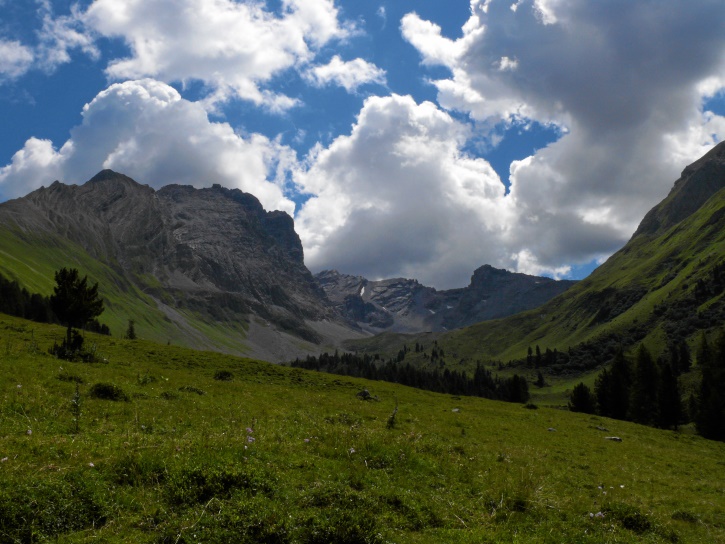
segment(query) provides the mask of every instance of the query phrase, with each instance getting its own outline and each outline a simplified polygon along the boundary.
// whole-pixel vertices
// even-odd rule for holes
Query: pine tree
[[[68,346],[74,344],[72,334],[74,328],[81,328],[89,321],[99,316],[104,310],[103,302],[98,296],[98,283],[89,286],[87,276],[81,278],[77,269],[63,268],[55,273],[56,285],[50,299],[51,308],[61,322],[67,325],[67,335],[66,342]]]
[[[656,399],[658,379],[656,366],[652,357],[648,349],[642,343],[637,352],[634,370],[632,380],[632,385],[630,397],[629,418],[637,423],[646,424],[650,424],[655,421],[657,410]]]
[[[690,349],[686,341],[682,340],[678,345],[679,357],[679,366],[678,373],[684,373],[689,372],[691,367],[691,356]]]
[[[657,426],[661,428],[670,429],[676,429],[680,421],[682,413],[682,408],[681,395],[676,374],[674,373],[670,363],[665,363],[660,367],[659,378],[659,382],[657,390]]]
[[[712,360],[712,350],[706,335],[704,331],[702,331],[696,352],[697,364],[702,368],[709,366]]]
[[[595,395],[599,413],[604,416],[616,419],[626,419],[629,411],[630,386],[631,374],[628,362],[621,348],[616,353],[610,368],[603,370],[595,383]]]
[[[613,417],[612,396],[612,375],[610,369],[604,369],[597,377],[595,381],[594,392],[594,396],[596,401],[597,413],[606,417]]]
[[[134,321],[129,319],[128,321],[128,325],[127,330],[125,334],[125,338],[129,340],[134,340],[137,338],[135,330],[135,323]]]
[[[700,386],[696,419],[696,428],[703,437],[714,440],[725,441],[725,396],[723,392],[725,385],[725,330],[720,335],[713,349],[698,350],[698,365],[702,367],[702,380]],[[701,346],[708,345],[703,333],[704,342]]]
[[[592,414],[595,413],[596,401],[589,387],[582,382],[574,387],[568,405],[569,410],[573,412],[579,412]]]

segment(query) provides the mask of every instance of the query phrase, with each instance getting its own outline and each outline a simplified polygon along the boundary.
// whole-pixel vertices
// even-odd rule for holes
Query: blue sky
[[[0,200],[18,197],[56,180],[80,184],[107,167],[157,188],[170,183],[232,186],[256,195],[267,209],[282,209],[293,215],[312,271],[330,268],[374,278],[405,276],[442,289],[466,285],[474,269],[483,264],[534,274],[580,278],[627,241],[646,211],[665,196],[683,168],[725,136],[725,5],[716,0],[611,0],[479,0],[444,2],[436,0],[82,0],[0,1]]]

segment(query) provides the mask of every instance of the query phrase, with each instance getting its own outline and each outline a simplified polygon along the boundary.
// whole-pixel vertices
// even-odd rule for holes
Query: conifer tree
[[[596,378],[594,389],[594,396],[596,401],[597,413],[603,416],[609,417],[613,417],[612,396],[612,375],[610,369],[604,369]]]
[[[61,322],[67,325],[67,335],[66,342],[69,347],[72,343],[72,328],[82,328],[86,323],[99,316],[104,310],[103,302],[98,296],[98,283],[89,286],[87,276],[81,278],[77,269],[63,268],[55,273],[56,285],[50,299],[51,308]]]
[[[596,404],[595,399],[589,387],[582,382],[573,388],[568,405],[569,410],[575,412],[579,412],[593,414],[595,411]]]
[[[691,356],[690,349],[686,341],[682,340],[678,345],[679,357],[678,355],[679,365],[678,373],[684,373],[690,371],[691,365]]]
[[[702,379],[699,392],[696,419],[696,428],[703,437],[714,440],[725,441],[725,395],[722,394],[725,387],[725,331],[723,331],[716,342],[714,348],[710,349],[703,332],[701,347],[708,346],[705,350],[698,349],[698,366],[702,366]]]
[[[642,343],[637,352],[632,381],[632,385],[630,397],[630,409],[629,413],[630,419],[638,423],[645,424],[650,424],[654,422],[656,418],[657,409],[656,400],[658,378],[657,371],[654,361],[648,349]]]
[[[631,373],[628,362],[621,348],[616,353],[610,368],[602,371],[595,384],[595,395],[599,412],[603,416],[619,419],[626,419],[629,411],[629,405]]]
[[[679,387],[677,377],[670,363],[665,363],[661,365],[659,375],[659,382],[657,392],[657,427],[668,429],[676,429],[680,421],[682,410],[681,396]]]

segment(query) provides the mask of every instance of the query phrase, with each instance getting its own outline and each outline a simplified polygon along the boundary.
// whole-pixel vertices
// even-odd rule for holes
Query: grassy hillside
[[[182,306],[174,309],[173,321],[145,291],[156,291],[157,279],[145,276],[138,278],[138,284],[147,286],[143,291],[130,282],[114,263],[105,263],[90,256],[83,248],[72,243],[62,236],[40,237],[34,234],[0,227],[0,274],[11,280],[15,280],[31,292],[46,295],[52,294],[54,284],[54,271],[64,267],[77,268],[82,275],[87,275],[91,281],[99,283],[99,291],[105,303],[105,310],[99,320],[109,326],[114,336],[122,336],[127,327],[128,319],[134,320],[137,334],[141,337],[159,342],[179,344],[196,348],[216,349],[245,353],[245,327],[240,323],[220,321],[211,326],[191,309]]]
[[[0,316],[0,542],[297,542],[302,543],[547,542],[725,542],[725,445],[693,436],[562,411],[468,398],[454,398],[387,384],[307,372],[234,357],[144,342],[89,335],[86,341],[108,362],[91,364],[61,362],[47,354],[48,347],[65,333],[61,328]],[[128,400],[108,400],[90,396],[98,383],[115,385]],[[365,387],[379,400],[362,402],[355,394]],[[608,436],[621,436],[621,443],[604,439]],[[109,385],[100,394],[114,396]]]
[[[447,333],[409,336],[401,335],[388,335],[347,343],[350,349],[367,352],[396,353],[405,342],[409,347],[417,342],[427,345],[436,340],[453,361],[468,361],[496,359],[505,361],[524,358],[529,347],[538,346],[565,351],[582,343],[608,338],[627,347],[643,341],[656,354],[660,353],[672,337],[693,339],[697,332],[721,325],[725,316],[725,292],[698,293],[698,283],[711,287],[714,270],[725,262],[725,190],[721,190],[688,219],[655,236],[641,235],[634,238],[584,280],[540,308],[504,319],[482,323]]]

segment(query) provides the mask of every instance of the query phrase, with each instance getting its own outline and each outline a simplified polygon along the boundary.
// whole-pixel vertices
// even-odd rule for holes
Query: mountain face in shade
[[[291,216],[279,211],[266,212],[253,195],[216,186],[200,190],[189,186],[170,185],[156,191],[121,174],[106,169],[82,186],[70,186],[57,182],[19,199],[0,205],[0,222],[15,232],[32,234],[34,238],[50,240],[60,237],[83,249],[89,256],[110,268],[124,282],[134,286],[162,306],[174,310],[182,307],[213,320],[256,319],[257,323],[314,344],[324,341],[324,335],[311,324],[339,318],[303,262],[303,250]],[[68,267],[73,265],[74,257],[68,254]]]
[[[373,281],[361,277],[342,274],[336,271],[323,271],[314,276],[329,298],[341,313],[364,329],[374,332],[389,331],[404,332],[439,331],[462,327],[482,321],[500,318],[540,306],[567,289],[577,282],[564,280],[560,281],[501,270],[485,265],[475,271],[468,286],[464,288],[438,291],[434,288],[423,286],[414,280],[401,278]]]

